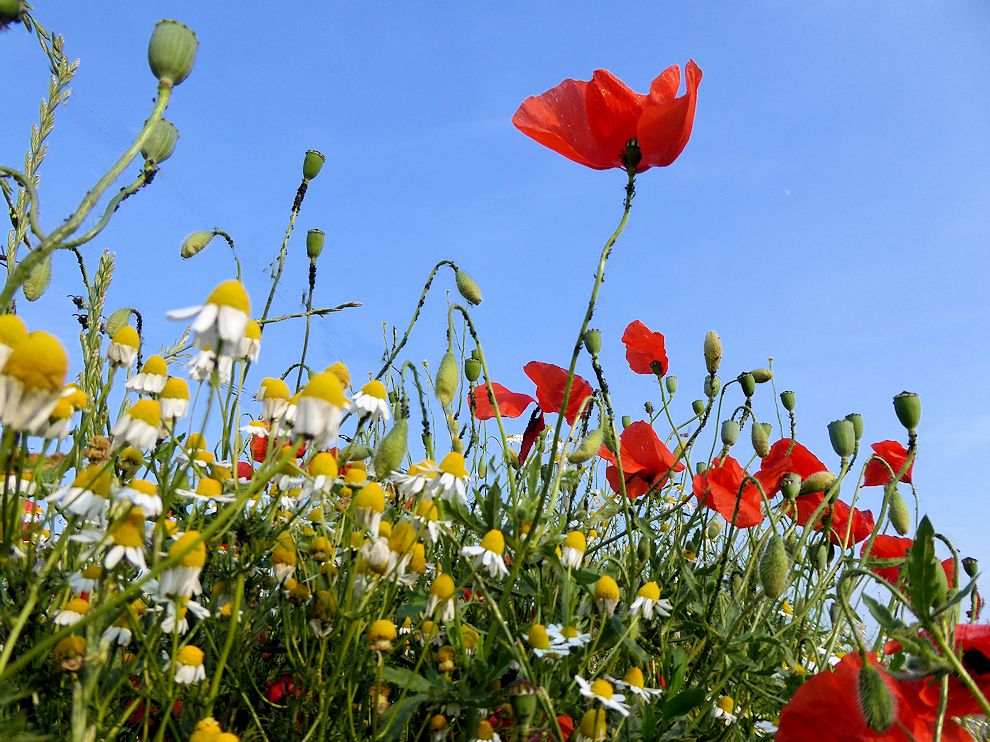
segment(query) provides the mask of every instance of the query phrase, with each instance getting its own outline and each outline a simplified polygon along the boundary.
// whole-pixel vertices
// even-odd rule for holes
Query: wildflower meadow
[[[664,60],[647,90],[635,91],[606,69],[583,70],[545,91],[520,90],[517,111],[503,123],[540,146],[616,181],[615,199],[600,205],[615,221],[596,255],[572,249],[566,260],[585,266],[586,304],[553,307],[570,349],[563,358],[519,361],[525,384],[505,379],[508,363],[485,350],[485,277],[470,275],[471,255],[438,256],[429,275],[409,277],[420,299],[386,316],[379,361],[369,368],[327,351],[322,319],[358,310],[357,301],[323,305],[319,287],[343,284],[324,229],[303,227],[308,198],[333,179],[332,155],[299,142],[282,241],[274,247],[265,291],[249,290],[235,228],[192,231],[177,249],[188,264],[223,255],[208,292],[177,295],[166,317],[110,304],[115,268],[139,256],[98,247],[118,215],[168,182],[170,159],[182,142],[167,110],[197,73],[201,38],[179,20],[162,20],[149,31],[146,77],[151,95],[134,141],[118,143],[116,160],[81,193],[67,216],[46,208],[43,164],[78,70],[61,35],[47,28],[43,3],[0,0],[1,47],[11,34],[28,34],[51,75],[23,162],[0,164],[0,182],[9,221],[0,294],[0,729],[9,740],[392,740],[544,742],[616,740],[983,740],[990,703],[990,626],[982,623],[978,565],[943,532],[912,479],[926,437],[922,398],[912,391],[886,390],[896,438],[873,440],[852,401],[838,400],[825,445],[810,443],[799,423],[801,394],[781,386],[773,365],[729,368],[716,329],[691,340],[705,374],[691,379],[674,376],[665,337],[677,328],[633,316],[611,336],[595,322],[608,266],[623,259],[623,231],[637,215],[637,194],[686,161],[706,92],[702,60]],[[35,320],[61,312],[66,300],[49,292],[54,268],[73,275],[75,336]],[[636,378],[651,392],[640,408],[621,407],[609,387]],[[621,345],[626,363],[603,368],[603,343]],[[276,312],[281,289],[302,296],[298,312]],[[144,342],[151,326],[175,339],[159,349]],[[427,359],[411,351],[410,337],[433,338]],[[422,319],[425,305],[444,307],[439,328]],[[274,342],[289,325],[299,330],[299,347]],[[285,268],[290,259],[306,261],[305,276]]]

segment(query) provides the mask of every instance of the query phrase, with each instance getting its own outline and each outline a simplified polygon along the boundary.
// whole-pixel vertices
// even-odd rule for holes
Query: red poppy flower
[[[846,742],[850,740],[868,740],[878,742],[903,742],[932,739],[938,705],[938,683],[926,680],[901,681],[889,675],[875,657],[868,655],[868,661],[879,669],[883,681],[893,697],[896,720],[886,731],[877,732],[870,729],[863,715],[858,697],[859,679],[862,662],[859,653],[851,652],[833,669],[818,673],[800,686],[792,699],[782,710],[775,742]],[[973,738],[948,717],[944,722],[942,738],[946,742],[968,742]],[[933,689],[935,705],[930,704]],[[905,735],[902,726],[911,736]]]
[[[693,479],[693,491],[700,503],[716,511],[727,521],[731,521],[735,512],[735,525],[740,528],[749,528],[762,523],[764,516],[762,508],[763,501],[758,487],[750,481],[742,487],[746,473],[735,458],[727,456],[723,459],[715,459],[710,467],[702,474],[695,475]],[[739,504],[736,510],[737,499]]]
[[[529,405],[535,401],[531,396],[525,394],[512,392],[500,384],[492,382],[491,386],[500,415],[504,418],[517,418],[521,416]],[[474,415],[477,420],[487,420],[495,417],[494,407],[489,398],[487,387],[484,383],[474,388],[473,393],[475,402]]]
[[[907,537],[899,537],[881,534],[875,538],[869,557],[876,559],[904,559],[914,540]],[[872,571],[883,579],[894,585],[898,582],[901,564],[896,564],[888,567],[874,566],[869,567]],[[955,583],[954,568],[954,559],[949,558],[941,562],[949,587],[954,587]],[[861,548],[861,555],[865,553],[866,543]]]
[[[296,687],[293,676],[288,674],[282,674],[268,681],[265,692],[266,698],[272,703],[277,704],[281,703],[290,696],[298,698],[302,696],[302,690]]]
[[[632,371],[638,374],[647,375],[665,375],[668,370],[668,359],[666,354],[664,337],[661,333],[652,331],[642,321],[636,320],[627,326],[621,339],[626,347],[626,358]]]
[[[607,70],[596,70],[591,81],[566,80],[541,95],[529,97],[513,115],[513,124],[526,135],[575,162],[595,169],[626,168],[623,160],[627,142],[635,138],[643,155],[635,170],[641,172],[651,167],[670,165],[680,154],[690,138],[694,120],[698,87],[702,77],[701,69],[691,60],[685,65],[686,91],[682,97],[676,97],[680,84],[680,71],[677,65],[669,67],[654,80],[648,95],[637,94]]]
[[[907,458],[907,450],[898,442],[891,440],[870,444],[876,457],[885,461],[887,465],[873,458],[867,463],[864,474],[864,486],[886,485],[892,481],[891,469],[896,474],[903,466]],[[908,484],[912,483],[913,461],[900,481]]]
[[[760,470],[755,476],[761,483],[768,498],[777,493],[780,489],[781,480],[786,473],[794,473],[805,479],[816,473],[827,471],[827,467],[812,453],[801,444],[788,438],[784,438],[773,444],[767,456],[762,461]]]
[[[823,530],[831,512],[831,523],[829,527],[829,535],[832,543],[845,546],[862,542],[869,537],[874,527],[875,522],[871,511],[863,511],[851,507],[843,501],[837,501],[833,504],[825,507],[812,527],[816,530]],[[785,512],[796,520],[799,525],[808,527],[808,522],[825,497],[824,493],[818,492],[798,496],[795,500],[796,512],[788,512],[793,508],[789,503],[785,504]]]
[[[670,473],[683,471],[685,465],[676,459],[659,438],[650,424],[644,421],[637,421],[628,426],[620,436],[620,451],[627,496],[633,499],[660,488],[666,481]],[[598,454],[612,465],[606,467],[606,478],[615,493],[621,493],[621,485],[615,456],[603,444]]]
[[[536,395],[540,409],[548,413],[559,413],[561,409],[568,372],[559,366],[536,361],[532,361],[524,366],[524,372],[536,385]],[[574,375],[564,419],[573,426],[583,400],[592,394],[592,386],[580,376]]]
[[[543,413],[538,410],[535,410],[528,423],[521,442],[519,454],[519,459],[520,465],[524,464],[527,457],[538,436],[546,427],[545,419]]]
[[[237,465],[237,475],[238,479],[250,479],[253,475],[253,468],[250,462],[244,461],[240,461]]]
[[[558,726],[561,732],[563,738],[566,742],[570,737],[573,732],[575,725],[574,719],[568,715],[564,714],[558,714],[556,718]]]

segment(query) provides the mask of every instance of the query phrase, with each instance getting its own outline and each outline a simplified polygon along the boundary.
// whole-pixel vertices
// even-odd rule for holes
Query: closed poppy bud
[[[438,400],[445,406],[450,405],[453,400],[458,388],[459,376],[457,364],[457,360],[453,353],[447,352],[443,357],[438,368],[435,380],[435,393]]]
[[[352,462],[361,461],[371,456],[371,451],[369,447],[365,445],[352,443],[342,450],[338,455],[338,459],[341,464]]]
[[[408,424],[407,417],[398,417],[391,429],[380,441],[374,455],[373,464],[376,476],[380,478],[385,477],[398,468],[406,454],[407,448]]]
[[[637,139],[633,138],[626,142],[625,149],[622,159],[623,164],[629,173],[635,173],[637,168],[642,160],[642,152]]]
[[[632,423],[632,418],[628,415],[624,415],[621,419],[621,423],[624,430],[629,427]]]
[[[32,302],[36,301],[41,298],[51,282],[51,258],[47,254],[30,272],[27,279],[22,286],[22,290],[26,299]]]
[[[743,392],[747,398],[752,397],[755,392],[756,386],[756,381],[751,373],[743,373],[738,377],[738,381]]]
[[[764,424],[754,421],[751,427],[751,442],[755,452],[760,458],[764,458],[769,455],[770,450],[768,424]]]
[[[888,729],[893,725],[895,718],[894,700],[879,671],[875,666],[864,658],[859,674],[858,695],[860,706],[868,727],[875,732],[882,732]]]
[[[665,386],[668,394],[672,396],[676,393],[678,385],[678,380],[676,376],[667,376],[665,379]]]
[[[602,427],[590,432],[568,456],[568,461],[573,464],[582,464],[592,459],[597,453],[602,443],[604,432]]]
[[[132,312],[131,308],[125,307],[114,311],[107,319],[105,325],[105,332],[111,338],[116,335],[118,331],[126,325]]]
[[[482,365],[479,360],[472,358],[466,358],[464,364],[464,373],[465,377],[470,383],[474,383],[480,377],[482,370]]]
[[[975,578],[979,571],[978,560],[972,557],[966,557],[961,560],[964,571],[971,578]]]
[[[654,412],[654,406],[649,400],[644,403],[644,410],[648,415],[652,415]]]
[[[844,418],[853,424],[856,442],[860,440],[863,434],[864,428],[864,423],[862,415],[858,413],[850,413]]]
[[[692,409],[695,414],[699,416],[703,413],[706,408],[706,403],[702,400],[699,399],[692,402]]]
[[[187,78],[193,67],[198,47],[198,41],[194,32],[184,25],[174,20],[161,20],[156,25],[149,42],[148,53],[149,64],[153,73],[159,81],[173,86],[179,84]]]
[[[707,398],[714,398],[719,392],[721,388],[721,382],[718,376],[711,377],[706,377],[704,384],[704,392]]]
[[[473,305],[479,305],[483,298],[481,290],[477,283],[467,274],[458,268],[455,273],[455,282],[458,290],[463,298]]]
[[[325,162],[325,156],[320,152],[316,150],[308,150],[305,154],[303,168],[303,178],[308,181],[313,179],[318,176]]]
[[[706,537],[709,539],[713,539],[721,533],[722,527],[722,522],[719,520],[712,520],[708,525],[706,529]]]
[[[909,511],[903,498],[897,490],[893,489],[890,495],[889,504],[889,519],[891,524],[900,536],[905,536],[910,530],[911,521]]]
[[[645,537],[640,539],[637,545],[637,556],[640,562],[645,562],[653,555],[652,540]]]
[[[589,354],[593,356],[597,356],[601,349],[601,332],[597,329],[590,329],[585,332],[584,339],[584,345]]]
[[[789,413],[794,411],[795,405],[795,395],[793,391],[785,391],[780,393],[780,399],[783,406]]]
[[[787,555],[784,541],[778,534],[774,534],[768,542],[761,557],[759,568],[761,584],[766,595],[771,598],[776,598],[783,594],[787,585],[790,568],[790,561]]]
[[[316,229],[310,229],[307,234],[306,243],[307,256],[311,260],[316,260],[322,252],[325,240],[325,234],[322,230]]]
[[[828,431],[831,444],[836,454],[843,458],[847,458],[852,455],[855,449],[855,430],[852,422],[846,419],[832,421],[828,425]]]
[[[837,478],[835,474],[827,471],[823,471],[811,475],[801,483],[800,492],[802,494],[827,491],[835,482]]]
[[[915,431],[920,421],[921,408],[919,395],[906,391],[894,396],[893,401],[896,415],[901,423],[908,431]]]
[[[180,256],[184,259],[189,259],[206,248],[214,236],[214,232],[204,231],[197,231],[187,236],[183,242],[180,249]]]
[[[173,154],[179,137],[179,133],[176,127],[170,122],[161,118],[156,124],[141,150],[142,157],[147,161],[157,164],[164,162]]]
[[[721,429],[721,438],[723,445],[728,447],[734,445],[738,440],[740,432],[740,427],[738,423],[730,418],[722,422]]]
[[[721,361],[723,349],[719,335],[714,331],[709,331],[706,335],[704,343],[704,356],[707,370],[710,375],[717,373]]]
[[[767,368],[757,368],[749,372],[753,377],[757,384],[762,384],[770,381],[773,377],[773,371]]]
[[[786,473],[781,480],[781,491],[786,499],[794,499],[800,494],[802,481],[800,476],[794,473]]]

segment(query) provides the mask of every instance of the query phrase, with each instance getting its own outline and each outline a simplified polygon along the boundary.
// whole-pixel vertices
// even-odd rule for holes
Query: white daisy
[[[155,395],[160,394],[164,388],[168,378],[166,361],[160,355],[153,355],[147,359],[141,371],[126,381],[125,386],[129,390],[144,394]]]
[[[203,663],[204,653],[199,648],[192,645],[187,645],[177,652],[174,663],[174,679],[177,684],[192,684],[200,682],[206,679],[205,669]]]
[[[617,711],[624,716],[629,716],[629,707],[622,702],[626,699],[624,695],[615,693],[612,684],[605,679],[599,678],[590,683],[580,676],[575,674],[574,679],[579,684],[581,696],[598,701],[606,707]]]
[[[120,417],[111,431],[114,441],[114,447],[119,448],[129,445],[143,451],[154,447],[158,439],[161,426],[161,409],[158,401],[151,399],[141,399],[129,407]]]
[[[503,534],[498,529],[493,529],[486,534],[479,545],[463,547],[460,552],[462,556],[470,558],[476,567],[485,569],[491,577],[507,576],[509,573],[504,560],[504,555],[505,542]]]
[[[228,355],[238,352],[249,321],[250,301],[246,290],[241,282],[236,280],[228,280],[216,287],[202,306],[170,311],[167,317],[178,320],[195,318],[190,326],[195,335],[195,345],[202,349],[220,348],[221,352]]]
[[[466,488],[470,478],[463,455],[457,452],[450,452],[440,463],[437,470],[438,476],[429,482],[429,490],[431,497],[439,497],[448,501],[456,501],[463,505],[467,505]]]
[[[637,596],[630,608],[630,614],[635,617],[641,617],[647,620],[652,620],[655,615],[662,617],[668,617],[672,609],[671,603],[667,600],[661,598],[661,592],[657,583],[652,581],[643,585],[637,592]]]
[[[355,406],[363,415],[367,415],[372,423],[380,418],[386,421],[390,418],[387,390],[380,380],[373,380],[366,383],[354,397],[353,401]]]

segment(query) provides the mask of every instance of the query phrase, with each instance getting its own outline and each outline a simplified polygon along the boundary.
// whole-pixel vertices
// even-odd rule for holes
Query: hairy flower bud
[[[721,361],[723,349],[719,335],[714,331],[709,331],[706,335],[704,342],[704,356],[707,370],[710,375],[716,374],[719,368]]]
[[[966,557],[961,560],[964,571],[971,578],[975,578],[979,572],[979,564],[977,559],[972,557]]]
[[[909,533],[911,524],[910,514],[906,504],[900,493],[894,488],[890,495],[889,504],[889,521],[899,535],[903,536]]]
[[[392,429],[381,439],[372,459],[376,477],[383,478],[387,476],[401,465],[407,450],[408,422],[406,417],[397,417]]]
[[[22,287],[22,290],[26,299],[32,302],[37,301],[46,291],[51,281],[51,259],[50,255],[46,255],[37,265],[33,267]]]
[[[711,399],[718,395],[721,388],[721,382],[718,376],[712,377],[705,377],[704,386],[703,390],[706,396]]]
[[[307,257],[311,260],[316,260],[321,254],[324,247],[325,239],[325,234],[322,230],[316,229],[310,229],[307,234],[306,243]]]
[[[180,256],[184,259],[188,259],[205,249],[214,237],[214,233],[209,231],[197,231],[187,236],[182,243],[180,250]]]
[[[853,425],[856,441],[858,442],[862,437],[864,429],[864,423],[862,415],[858,413],[850,413],[844,418],[847,420]]]
[[[837,478],[835,474],[827,471],[823,471],[811,475],[801,483],[800,492],[802,494],[827,491],[833,485]]]
[[[764,550],[760,560],[759,569],[761,585],[767,597],[775,599],[785,592],[788,580],[790,568],[790,563],[783,540],[778,534],[774,534],[770,538]]]
[[[921,411],[920,397],[917,394],[905,391],[895,396],[893,400],[896,415],[901,423],[908,431],[915,431],[920,421]]]
[[[459,382],[459,372],[455,355],[451,352],[447,352],[443,357],[438,368],[435,379],[435,394],[438,400],[445,406],[450,405],[456,394]]]
[[[762,384],[770,381],[773,377],[773,373],[771,369],[765,368],[758,368],[753,370],[750,372],[757,384]]]
[[[308,181],[316,178],[319,174],[325,162],[325,156],[320,152],[316,150],[309,150],[305,153],[303,167],[303,178]]]
[[[621,419],[621,423],[623,430],[629,427],[632,423],[632,418],[628,415],[624,415]]]
[[[761,459],[769,455],[770,446],[769,441],[769,424],[759,423],[754,421],[751,426],[751,442],[755,452]]]
[[[783,406],[787,412],[792,413],[795,407],[795,395],[793,391],[785,391],[780,393],[780,399]]]
[[[781,491],[786,499],[792,500],[800,494],[802,482],[801,477],[795,473],[786,473],[781,480]]]
[[[755,379],[751,373],[743,373],[738,376],[737,379],[744,394],[748,398],[752,397],[755,392],[756,387],[756,383]]]
[[[860,706],[868,727],[875,732],[881,732],[888,729],[893,725],[895,718],[894,700],[877,667],[864,658],[859,674],[858,683],[858,695]]]
[[[604,432],[601,427],[588,433],[576,448],[567,457],[569,462],[573,464],[582,464],[592,459],[598,452],[601,446],[603,440]]]
[[[722,422],[721,427],[721,439],[724,446],[729,447],[734,445],[738,440],[740,432],[740,427],[738,423],[730,418]]]
[[[193,68],[198,47],[198,41],[194,32],[184,25],[174,20],[160,20],[156,25],[149,42],[148,53],[149,64],[153,73],[160,82],[174,86],[184,81]]]
[[[585,333],[583,338],[585,347],[589,354],[593,356],[597,356],[601,350],[602,338],[600,330],[596,329],[588,329]]]
[[[832,421],[828,425],[828,431],[831,444],[836,454],[843,458],[847,458],[852,455],[855,449],[855,430],[852,422],[846,419]]]
[[[483,301],[482,291],[476,282],[466,273],[458,268],[455,273],[455,282],[458,290],[462,297],[472,305],[478,305]]]

